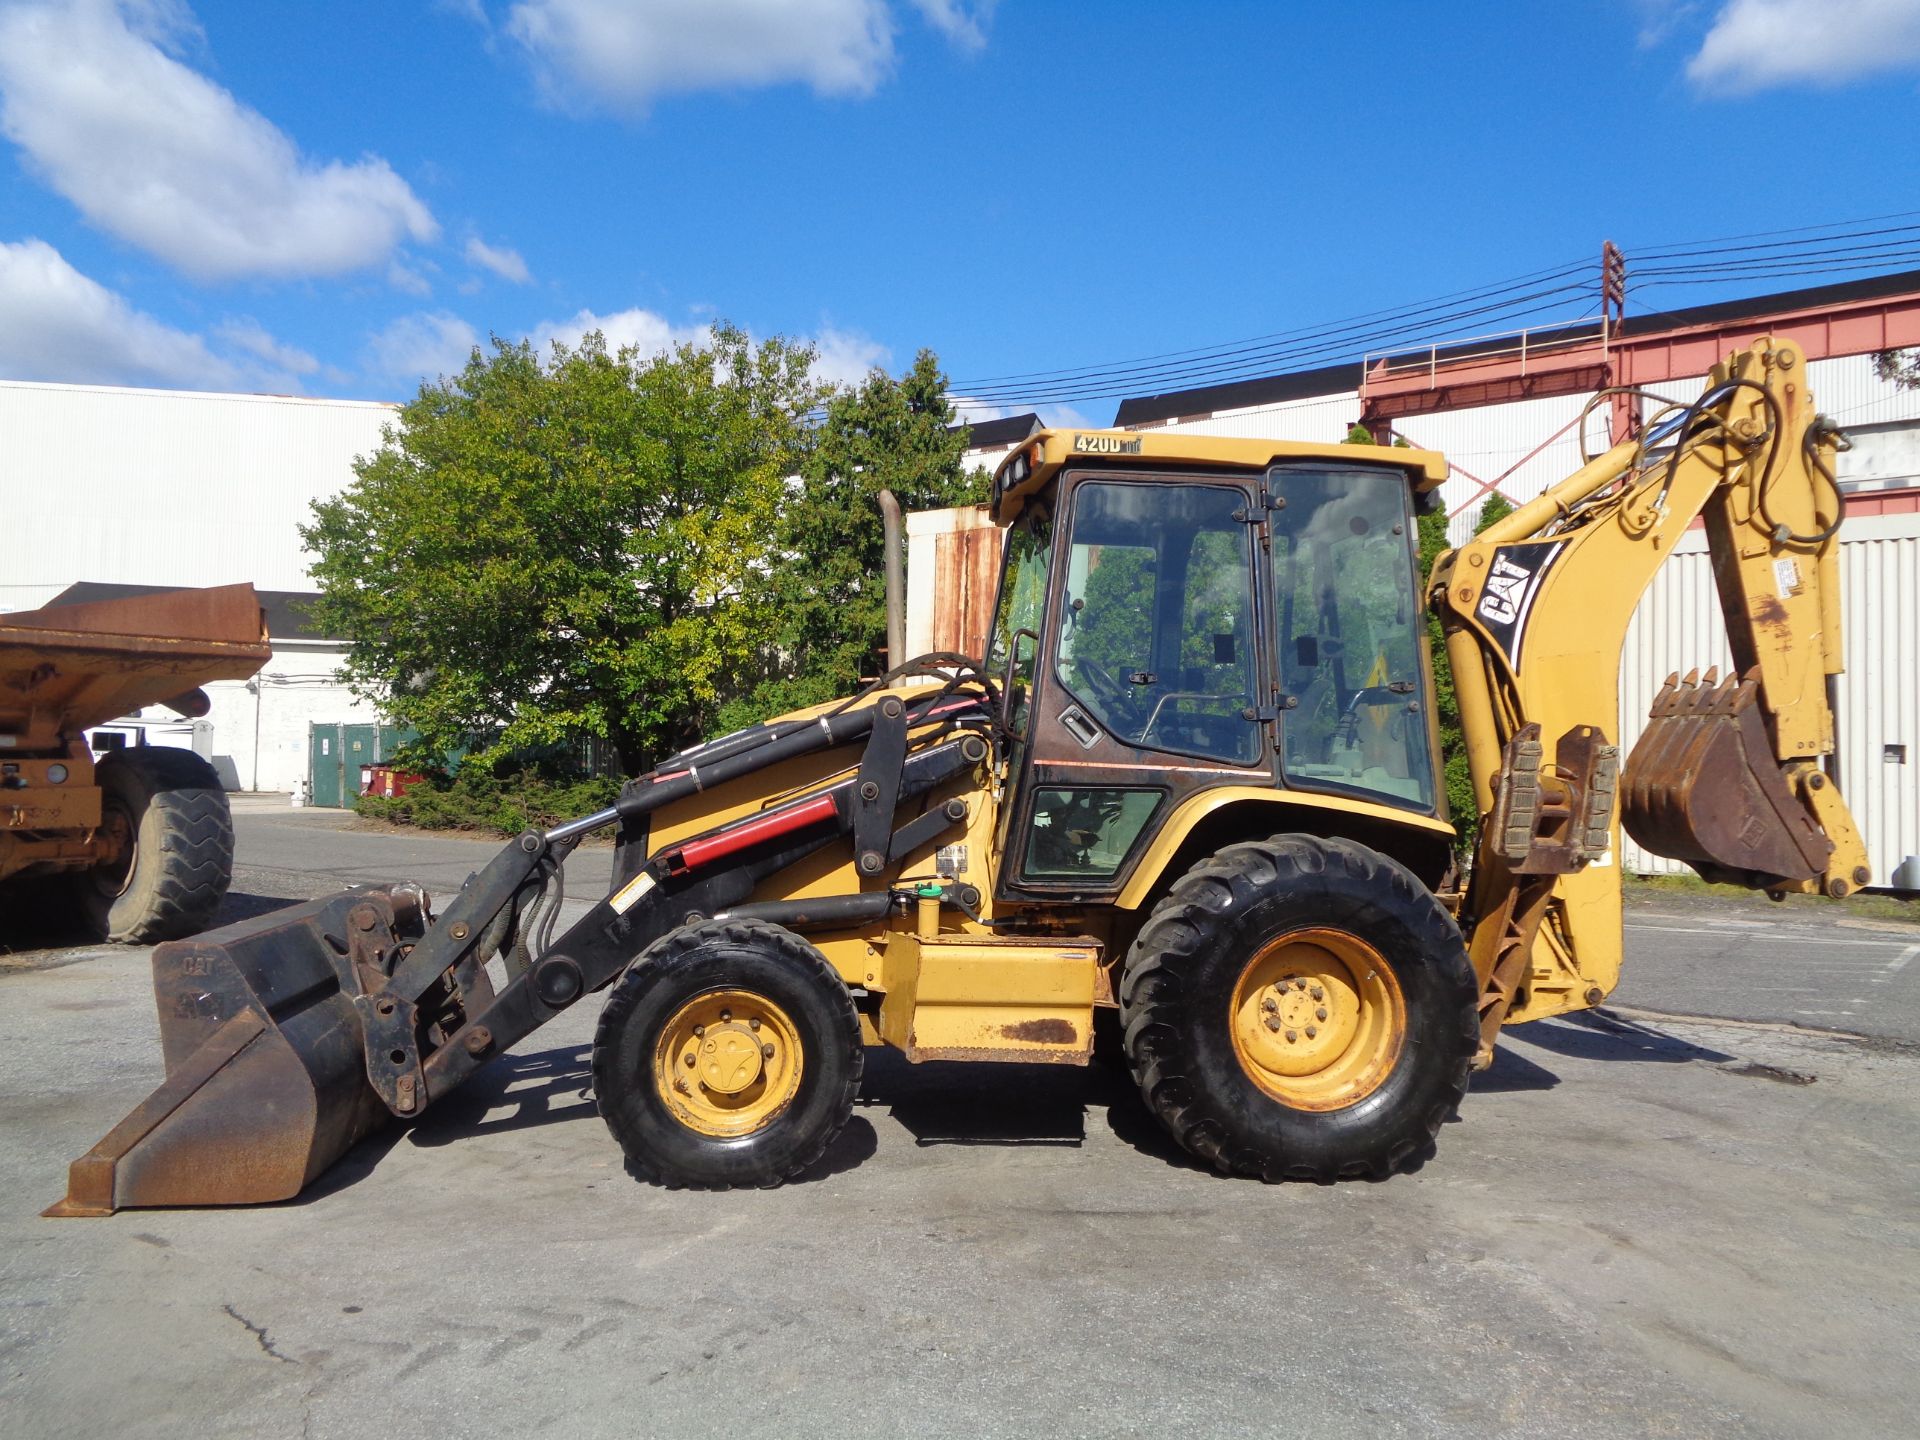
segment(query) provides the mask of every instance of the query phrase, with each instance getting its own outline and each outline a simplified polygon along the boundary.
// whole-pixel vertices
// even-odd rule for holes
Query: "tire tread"
[[[603,1076],[598,1057],[615,1049],[618,1032],[642,995],[647,965],[666,963],[718,938],[738,944],[768,946],[820,985],[823,993],[836,997],[842,1032],[851,1036],[848,1075],[841,1094],[834,1099],[835,1120],[803,1151],[774,1175],[757,1181],[719,1181],[676,1174],[621,1141],[629,1166],[637,1178],[671,1189],[714,1191],[776,1187],[798,1177],[819,1162],[847,1124],[863,1075],[865,1055],[857,1012],[843,980],[813,945],[786,928],[756,919],[700,922],[674,931],[650,945],[614,986],[597,1020],[593,1048],[596,1092],[613,1077]]]
[[[1217,1101],[1187,1072],[1181,1034],[1192,972],[1208,945],[1211,925],[1279,888],[1312,892],[1332,866],[1348,872],[1368,893],[1391,896],[1395,910],[1413,925],[1427,956],[1463,953],[1458,929],[1429,893],[1405,868],[1370,848],[1345,839],[1280,835],[1225,846],[1181,876],[1143,924],[1124,966],[1120,997],[1129,1065],[1147,1105],[1182,1146],[1221,1173],[1327,1183],[1356,1174],[1378,1179],[1415,1167],[1432,1153],[1439,1130],[1466,1095],[1479,1036],[1471,967],[1454,965],[1449,1008],[1451,1032],[1434,1037],[1453,1051],[1439,1099],[1408,1120],[1409,1131],[1382,1153],[1363,1159],[1304,1163],[1234,1144],[1221,1120]]]

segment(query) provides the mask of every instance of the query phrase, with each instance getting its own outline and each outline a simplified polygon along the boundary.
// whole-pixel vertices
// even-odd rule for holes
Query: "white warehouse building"
[[[158,706],[116,728],[145,730],[148,742],[201,748],[233,789],[294,791],[307,776],[311,724],[374,720],[374,713],[338,681],[342,645],[315,632],[300,603],[314,592],[298,529],[314,500],[336,494],[352,481],[355,458],[374,452],[397,408],[387,403],[0,381],[0,510],[8,521],[0,542],[0,611],[35,608],[53,602],[116,598],[158,589],[251,582],[261,593],[274,653],[255,680],[210,684],[211,713],[196,728]]]

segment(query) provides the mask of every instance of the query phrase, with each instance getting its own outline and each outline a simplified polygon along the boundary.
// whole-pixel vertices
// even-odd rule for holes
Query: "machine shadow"
[[[1062,1067],[1049,1065],[968,1063],[911,1064],[895,1050],[869,1049],[859,1102],[862,1108],[881,1106],[912,1135],[917,1145],[1080,1145],[1085,1139],[1083,1099]]]
[[[869,1050],[855,1115],[821,1159],[792,1183],[807,1183],[853,1170],[877,1153],[878,1133],[861,1111],[881,1110],[902,1126],[918,1146],[1082,1146],[1087,1139],[1087,1112],[1102,1112],[1112,1135],[1143,1155],[1205,1175],[1216,1173],[1183,1150],[1147,1108],[1124,1068],[1100,1060],[1081,1068],[1047,1065],[949,1063],[911,1064],[895,1050]],[[293,1203],[309,1203],[368,1176],[397,1143],[436,1147],[481,1134],[517,1130],[595,1117],[589,1045],[579,1044],[499,1058],[410,1126],[391,1126],[363,1140]],[[1513,1042],[1571,1059],[1679,1063],[1730,1058],[1614,1016],[1590,1015],[1537,1023],[1503,1038],[1492,1066],[1473,1080],[1473,1093],[1543,1091],[1561,1083],[1558,1074],[1520,1052]]]
[[[344,1156],[286,1204],[296,1206],[314,1203],[366,1179],[402,1140],[416,1146],[437,1148],[474,1135],[514,1130],[598,1115],[590,1091],[589,1046],[576,1045],[523,1055],[509,1055],[482,1069],[459,1090],[443,1099],[412,1124],[392,1123],[361,1139]],[[490,1111],[512,1104],[512,1112],[488,1118]]]
[[[1570,1059],[1675,1064],[1703,1061],[1717,1063],[1735,1059],[1729,1054],[1692,1043],[1602,1010],[1578,1013],[1517,1028],[1510,1037]]]
[[[1082,1068],[1041,1064],[909,1062],[896,1051],[870,1050],[859,1103],[862,1108],[882,1107],[922,1146],[1082,1146],[1086,1140],[1088,1111],[1104,1112],[1108,1127],[1124,1144],[1171,1165],[1212,1173],[1182,1150],[1148,1110],[1124,1068],[1098,1060]]]
[[[1493,1063],[1488,1069],[1472,1076],[1468,1095],[1491,1093],[1533,1092],[1549,1090],[1561,1083],[1557,1074],[1515,1052],[1505,1041],[1511,1037],[1502,1036],[1503,1043],[1496,1046]]]
[[[467,1083],[437,1103],[405,1132],[414,1145],[436,1148],[474,1135],[512,1131],[595,1116],[599,1113],[592,1096],[591,1046],[579,1044],[524,1054],[508,1054],[483,1067]],[[506,1114],[489,1114],[510,1106]]]

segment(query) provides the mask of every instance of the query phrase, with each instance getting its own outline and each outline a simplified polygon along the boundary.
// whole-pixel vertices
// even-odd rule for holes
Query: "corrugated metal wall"
[[[310,501],[335,494],[351,482],[354,458],[377,449],[395,407],[376,403],[2,382],[0,386],[0,495],[4,495],[9,536],[0,577],[0,609],[30,608],[79,580],[168,585],[205,585],[249,581],[261,589],[311,590],[296,526],[310,520]]]
[[[1846,622],[1846,670],[1838,688],[1839,781],[1870,851],[1876,885],[1891,885],[1902,864],[1920,850],[1920,515],[1864,516],[1848,522],[1842,532],[1841,568]],[[1691,531],[1656,577],[1636,613],[1622,654],[1620,735],[1624,755],[1639,737],[1655,693],[1670,673],[1717,665],[1725,675],[1731,661],[1702,531]],[[1641,873],[1684,873],[1685,865],[1648,854],[1626,839],[1623,864]],[[1908,877],[1903,888],[1920,888],[1920,882]]]

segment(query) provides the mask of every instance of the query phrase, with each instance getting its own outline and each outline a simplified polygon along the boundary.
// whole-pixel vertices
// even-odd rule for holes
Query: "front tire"
[[[229,803],[214,768],[192,751],[159,747],[114,751],[97,762],[95,776],[102,793],[103,832],[115,836],[122,852],[112,861],[75,876],[75,895],[88,935],[117,943],[148,944],[197,934],[211,923],[231,883],[234,839]]]
[[[1285,835],[1226,847],[1181,877],[1145,923],[1127,958],[1120,997],[1130,1066],[1149,1106],[1185,1148],[1224,1173],[1328,1182],[1346,1176],[1382,1177],[1417,1166],[1431,1153],[1437,1131],[1463,1098],[1478,1040],[1477,987],[1459,929],[1427,889],[1402,865],[1368,848],[1345,840]]]
[[[600,1017],[591,1062],[599,1109],[636,1175],[668,1186],[715,1189],[779,1185],[818,1161],[849,1118],[865,1060],[859,1021],[846,985],[815,947],[783,927],[754,921],[711,921],[677,930],[649,947],[615,986]]]

